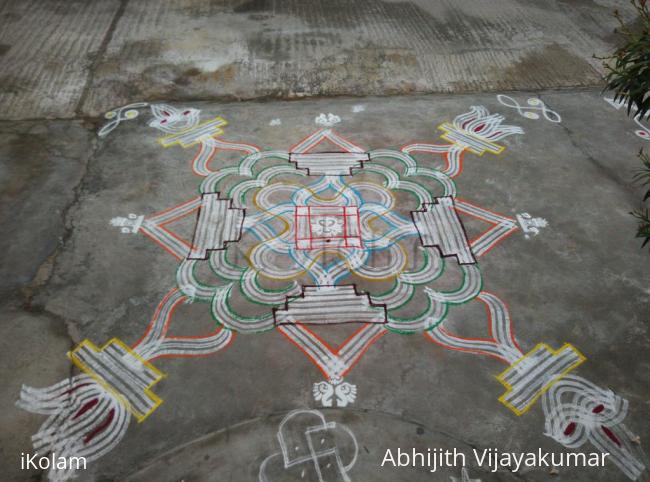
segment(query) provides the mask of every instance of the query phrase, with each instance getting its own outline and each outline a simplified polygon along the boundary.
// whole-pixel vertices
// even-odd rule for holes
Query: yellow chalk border
[[[554,350],[545,343],[540,343],[496,377],[506,388],[506,391],[498,400],[502,403],[517,415],[520,416],[527,412],[546,391],[571,371],[586,361],[586,357],[572,345],[566,342],[561,348]],[[579,360],[557,375],[547,382],[524,409],[520,410],[505,400],[505,397],[512,391],[513,387],[505,381],[505,377],[522,362],[540,348],[544,348],[553,355],[558,355],[563,351],[569,349],[578,355]]]
[[[485,142],[495,147],[492,149],[486,149],[479,153],[474,150],[468,146],[461,146],[455,141],[447,137],[450,130],[454,129],[461,130],[457,128],[448,122],[445,122],[438,125],[437,129],[446,132],[440,136],[440,137],[448,142],[458,145],[465,148],[467,150],[480,157],[484,155],[486,151],[498,156],[500,154],[505,150],[505,147],[490,141],[487,141],[477,136],[465,131],[463,133],[469,137],[473,137],[482,142]]]
[[[184,148],[190,147],[200,142],[200,138],[188,144],[185,144],[179,139],[170,142],[169,139],[185,134],[215,121],[221,122],[215,126],[216,130],[210,137],[223,134],[224,130],[220,128],[228,125],[228,121],[219,115],[213,118],[186,129],[177,133],[170,134],[164,137],[158,138],[158,142],[165,148],[173,146],[177,144]]]
[[[81,370],[93,378],[116,397],[133,415],[137,419],[139,423],[145,420],[163,401],[163,400],[153,393],[150,389],[162,379],[166,377],[166,374],[162,372],[146,360],[136,353],[127,345],[119,339],[115,337],[107,341],[100,349],[88,339],[83,340],[75,349],[67,353],[68,358]],[[125,397],[107,381],[97,374],[74,355],[82,346],[90,349],[97,353],[104,351],[108,346],[115,344],[125,349],[131,355],[152,371],[158,377],[143,392],[154,401],[155,405],[145,414],[141,415],[134,410],[131,405]]]

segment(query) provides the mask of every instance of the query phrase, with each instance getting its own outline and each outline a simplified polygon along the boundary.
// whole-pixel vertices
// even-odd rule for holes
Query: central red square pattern
[[[295,241],[297,249],[348,248],[362,248],[361,233],[358,206],[297,206],[295,210]]]

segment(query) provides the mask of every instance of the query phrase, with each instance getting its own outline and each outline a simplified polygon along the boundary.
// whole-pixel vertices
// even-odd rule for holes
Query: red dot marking
[[[77,412],[73,418],[74,421],[76,419],[88,411],[96,405],[100,401],[96,398],[94,398],[82,406]]]
[[[65,394],[69,394],[82,387],[90,385],[90,383],[85,383],[74,386],[73,388],[72,388],[66,391]]]
[[[106,430],[111,423],[113,419],[115,414],[115,410],[111,409],[108,414],[105,420],[101,424],[96,427],[89,433],[88,433],[84,439],[84,443],[87,444],[94,438],[101,433]]]
[[[604,405],[601,404],[597,406],[591,411],[596,414],[601,413],[604,409],[605,408]]]
[[[602,426],[601,427],[604,432],[608,437],[609,438],[620,447],[621,445],[620,441],[619,440],[616,436],[608,427]]]
[[[566,436],[569,436],[573,434],[575,431],[577,427],[577,424],[574,422],[570,422],[572,423],[569,423],[564,432],[565,437]]]

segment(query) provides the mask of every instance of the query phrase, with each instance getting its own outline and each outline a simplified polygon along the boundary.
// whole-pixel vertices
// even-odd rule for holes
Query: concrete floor
[[[0,63],[3,67],[0,82],[1,119],[95,116],[117,106],[145,99],[211,99],[292,98],[327,95],[371,95],[540,89],[599,85],[601,69],[600,61],[592,56],[609,53],[615,43],[613,10],[617,8],[626,22],[634,23],[632,8],[626,0],[545,1],[497,0],[478,2],[466,0],[418,1],[368,0],[344,1],[298,0],[105,0],[97,3],[80,0],[29,0],[0,2]]]
[[[220,115],[229,122],[217,139],[249,143],[266,150],[286,151],[322,126],[316,119],[321,113],[339,116],[335,131],[366,150],[393,149],[415,142],[443,143],[437,126],[478,105],[505,116],[504,124],[520,126],[524,132],[499,140],[503,153],[464,154],[462,173],[454,178],[460,199],[512,219],[523,212],[548,220],[548,226],[528,238],[520,227],[478,260],[485,290],[506,302],[523,353],[543,342],[556,349],[569,342],[588,360],[572,372],[629,401],[626,423],[635,457],[648,466],[642,445],[650,439],[648,329],[650,306],[650,260],[634,238],[635,222],[628,212],[639,206],[642,191],[630,181],[639,164],[636,153],[649,142],[634,132],[642,128],[602,98],[599,63],[591,54],[610,51],[613,44],[611,9],[617,5],[632,22],[627,2],[594,1],[537,3],[509,0],[489,2],[399,2],[366,0],[352,3],[296,2],[121,1],[83,2],[33,0],[2,3],[0,107],[0,222],[6,235],[0,238],[2,349],[0,408],[0,473],[2,480],[40,480],[47,473],[20,469],[20,452],[33,452],[30,439],[46,418],[15,407],[22,385],[44,388],[79,372],[64,354],[87,338],[99,347],[115,336],[129,345],[139,341],[161,298],[175,285],[179,261],[143,234],[123,234],[109,220],[132,213],[147,217],[196,197],[201,179],[190,169],[197,147],[162,147],[148,105],[103,137],[96,134],[109,122],[99,114],[130,102],[169,103],[183,112],[198,108],[203,121]],[[142,424],[133,421],[119,445],[78,474],[81,480],[318,480],[311,471],[285,470],[278,458],[266,459],[279,451],[277,428],[293,409],[314,409],[354,434],[339,430],[333,437],[344,465],[360,450],[347,476],[352,480],[461,480],[461,467],[438,470],[379,467],[386,448],[497,448],[501,451],[566,450],[546,435],[541,400],[519,418],[498,400],[506,389],[495,377],[507,367],[495,359],[445,349],[422,336],[388,333],[371,346],[344,380],[356,386],[356,400],[345,407],[324,408],[312,395],[312,385],[324,379],[315,365],[276,329],[258,334],[239,334],[225,350],[206,358],[158,358],[153,364],[167,375],[151,389],[164,401]],[[469,477],[484,481],[627,481],[618,467],[562,469],[555,479],[548,468],[490,471],[469,461]],[[199,335],[215,328],[208,303],[179,304],[170,333],[175,336]],[[451,308],[443,326],[466,337],[487,337],[485,309],[479,302]],[[503,91],[523,105],[535,97],[561,116],[561,122],[526,117],[496,99]],[[335,346],[350,334],[349,326],[322,326],[317,333]],[[234,165],[240,155],[221,150],[208,167],[215,170]],[[439,155],[413,154],[421,167],[445,170]],[[195,216],[173,227],[191,240]],[[486,228],[464,218],[469,235]],[[286,98],[322,96],[288,103]]]

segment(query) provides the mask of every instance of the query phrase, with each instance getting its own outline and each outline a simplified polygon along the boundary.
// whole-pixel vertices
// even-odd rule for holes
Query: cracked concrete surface
[[[28,121],[0,124],[0,134],[4,142],[0,146],[0,157],[11,162],[2,163],[2,187],[0,193],[0,221],[8,232],[30,233],[19,244],[4,236],[0,242],[2,265],[13,275],[0,280],[0,293],[3,295],[33,282],[37,284],[46,280],[49,265],[48,258],[53,255],[66,236],[64,221],[68,209],[75,203],[77,187],[82,178],[94,144],[94,134],[79,121],[68,122],[58,121],[44,122]],[[42,209],[45,204],[48,208]]]
[[[283,418],[275,414],[261,419],[254,419],[224,430],[209,435],[161,456],[159,460],[126,478],[130,481],[171,480],[199,480],[205,473],[219,473],[219,480],[257,480],[260,465],[267,456],[273,454],[276,443],[277,428]],[[380,481],[409,480],[436,480],[433,476],[424,469],[411,467],[400,469],[387,466],[385,470],[377,471],[376,466],[367,455],[385,453],[382,440],[375,437],[378,432],[384,433],[393,440],[396,446],[411,447],[424,451],[429,447],[455,447],[469,454],[476,446],[461,439],[454,435],[433,430],[419,423],[388,413],[351,410],[332,409],[324,412],[328,419],[335,419],[349,427],[361,443],[359,460],[354,467],[355,472],[373,474],[372,480]],[[515,474],[504,471],[498,478],[504,482],[516,482],[522,479]],[[253,461],[248,455],[251,451],[260,454]],[[193,467],[190,472],[179,468],[183,466]],[[214,447],[224,447],[218,453],[214,451]],[[343,449],[342,457],[347,456]],[[474,476],[480,475],[475,471]]]
[[[647,318],[649,304],[647,257],[633,237],[634,221],[628,214],[639,200],[639,190],[629,182],[638,162],[634,155],[644,141],[633,134],[634,123],[603,101],[599,91],[543,92],[540,98],[564,117],[561,124],[526,119],[499,104],[493,94],[363,98],[364,111],[353,113],[359,99],[328,99],[287,103],[180,103],[201,109],[206,118],[220,114],[229,120],[224,137],[250,142],[271,149],[284,149],[316,129],[313,118],[321,112],[333,112],[343,118],[336,131],[369,148],[396,147],[415,139],[437,139],[436,125],[478,103],[507,116],[508,123],[524,126],[526,134],[505,139],[506,152],[499,156],[467,156],[464,174],[458,179],[459,196],[508,215],[526,211],[549,219],[550,227],[528,241],[519,232],[480,260],[490,290],[507,300],[525,351],[541,340],[555,347],[570,341],[590,359],[579,371],[582,376],[615,390],[631,402],[630,426],[644,439],[650,436],[647,414]],[[32,360],[28,368],[10,377],[16,388],[20,383],[41,386],[58,381],[68,371],[63,352],[86,337],[99,345],[114,336],[131,343],[137,339],[158,301],[174,280],[177,261],[141,236],[122,234],[107,221],[116,216],[153,213],[190,198],[196,191],[196,178],[187,167],[190,150],[160,148],[157,133],[140,118],[123,123],[104,140],[93,140],[91,130],[66,130],[64,144],[76,152],[63,153],[77,175],[73,177],[61,168],[49,171],[40,184],[70,183],[57,193],[66,219],[57,218],[51,239],[65,238],[48,265],[48,251],[24,267],[27,287],[43,262],[51,268],[36,289],[29,291],[29,305],[21,310],[19,297],[11,308],[14,329],[7,329],[9,339],[22,341],[21,356]],[[157,363],[169,376],[155,387],[165,402],[147,422],[134,428],[112,454],[94,463],[84,475],[89,480],[121,480],[133,472],[132,480],[211,480],[253,480],[265,452],[272,450],[273,430],[281,414],[297,407],[313,407],[310,386],[320,377],[296,348],[274,333],[241,336],[226,351],[204,359],[170,360]],[[544,434],[540,409],[517,419],[497,401],[504,388],[493,379],[503,369],[498,362],[445,351],[420,337],[389,335],[372,347],[349,378],[361,390],[353,412],[340,411],[367,446],[351,474],[362,480],[380,461],[379,448],[396,440],[418,447],[452,443],[506,450],[558,449]],[[199,333],[208,330],[212,322],[202,303],[180,307],[176,333]],[[453,472],[382,471],[376,480],[446,480]],[[548,471],[536,470],[518,474],[477,472],[483,481],[547,480]],[[450,329],[482,330],[478,313],[461,309],[448,319]],[[612,481],[621,475],[610,465],[601,471],[570,471],[571,480]],[[21,219],[19,249],[28,248],[31,226],[44,224],[36,207]],[[29,417],[12,405],[17,392],[9,390],[2,401],[7,420]],[[4,453],[8,458],[29,448],[25,439],[12,437]],[[26,333],[30,328],[53,343],[37,353]],[[41,191],[23,188],[21,204],[38,203]],[[56,147],[48,147],[42,164],[55,162]],[[426,429],[420,435],[405,420],[415,421]],[[45,123],[40,132],[54,132],[58,123]],[[339,410],[324,410],[327,416],[338,417]],[[28,140],[35,130],[22,127]],[[31,417],[29,426],[32,431],[39,417]],[[282,120],[279,126],[268,125],[276,117]],[[4,250],[12,260],[11,245]]]
[[[110,0],[99,2],[60,0],[33,0],[0,3],[0,17],[5,27],[0,33],[0,64],[3,72],[0,84],[1,119],[98,115],[111,108],[144,99],[216,99],[288,98],[340,95],[382,95],[415,93],[493,91],[589,86],[600,84],[601,62],[592,56],[609,53],[615,44],[613,9],[618,8],[626,22],[634,19],[629,3],[622,0],[571,2],[556,0],[537,4],[522,0],[502,0],[486,2],[447,0],[441,2],[376,0],[314,2],[267,0]]]
[[[589,358],[578,373],[630,401],[627,425],[644,441],[650,439],[648,403],[650,283],[647,255],[634,238],[635,222],[627,213],[639,205],[640,190],[630,182],[638,163],[635,153],[647,143],[633,133],[639,126],[602,100],[599,63],[591,54],[610,51],[616,40],[610,11],[617,6],[631,22],[627,1],[532,2],[507,0],[487,3],[368,0],[350,3],[191,0],[78,2],[53,0],[1,3],[0,66],[0,224],[5,235],[0,238],[0,315],[3,319],[0,409],[0,479],[37,481],[44,473],[20,470],[18,455],[31,450],[30,439],[44,419],[14,407],[22,384],[44,388],[76,372],[64,354],[86,337],[99,345],[115,336],[129,343],[136,342],[162,295],[173,285],[178,262],[141,235],[122,235],[108,220],[131,213],[150,215],[196,194],[197,179],[188,168],[191,150],[160,148],[158,133],[146,125],[146,110],[135,120],[124,122],[104,140],[96,137],[103,111],[129,102],[166,100],[229,120],[224,137],[283,150],[315,130],[314,116],[332,111],[343,119],[335,130],[368,148],[397,147],[416,140],[438,140],[437,125],[478,104],[505,115],[508,123],[523,126],[526,134],[505,138],[503,155],[466,156],[465,172],[458,180],[459,196],[510,216],[524,211],[547,218],[551,226],[528,241],[518,232],[480,261],[490,289],[508,302],[524,352],[541,340],[555,347],[570,341]],[[145,423],[133,425],[117,449],[89,466],[80,480],[256,480],[261,461],[277,449],[276,427],[291,409],[315,407],[310,385],[323,378],[296,348],[273,332],[239,337],[226,351],[203,359],[161,360],[155,364],[169,375],[154,388],[165,401]],[[376,470],[386,447],[493,447],[513,451],[562,448],[543,434],[544,420],[539,406],[517,418],[497,400],[504,388],[493,378],[504,369],[499,362],[444,350],[422,338],[390,334],[373,345],[349,377],[360,391],[352,409],[323,409],[327,418],[350,426],[360,444],[359,459],[350,473],[352,480],[447,480],[458,471]],[[497,102],[494,94],[467,91],[507,91],[522,102],[534,93],[563,116],[561,125],[527,119]],[[174,333],[203,333],[214,324],[203,304],[182,305]],[[486,481],[549,481],[548,470],[491,473],[474,467],[470,476]],[[562,471],[559,480],[605,482],[624,480],[611,463],[602,470]],[[469,332],[485,329],[470,307],[449,317],[448,327]],[[268,100],[321,96],[365,96],[375,94],[391,97],[340,97],[287,102]],[[449,92],[454,94],[400,96],[419,92]],[[221,168],[234,158],[227,155],[213,165]],[[257,99],[265,101],[226,102],[226,99]]]
[[[38,427],[38,423],[9,408],[13,406],[23,381],[13,375],[18,372],[29,373],[43,385],[57,378],[65,377],[72,370],[67,360],[60,356],[51,358],[44,364],[34,363],[34,354],[55,350],[62,354],[75,345],[68,335],[73,327],[66,319],[46,312],[43,307],[33,304],[34,295],[48,283],[60,251],[69,239],[73,228],[68,223],[70,209],[77,203],[78,189],[95,145],[95,137],[91,130],[80,121],[22,121],[0,123],[0,173],[0,222],[6,235],[0,239],[0,262],[3,274],[0,284],[0,311],[3,321],[2,351],[4,355],[1,371],[5,386],[0,395],[0,404],[3,408],[1,424],[6,435],[1,446],[3,460],[15,459],[30,443],[29,437]],[[31,471],[19,471],[19,464],[9,463],[2,473],[9,480],[17,480],[36,475]],[[27,349],[15,349],[20,346]]]

